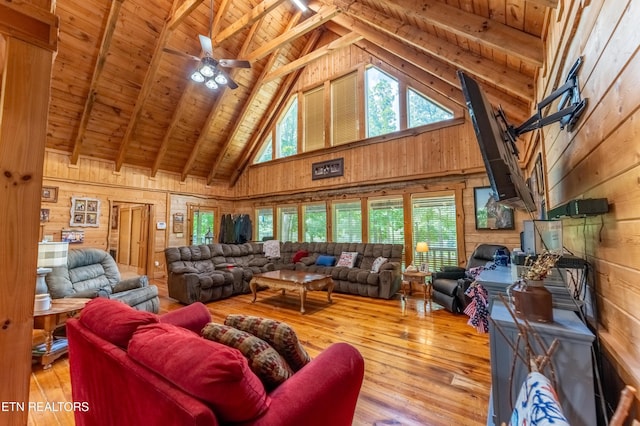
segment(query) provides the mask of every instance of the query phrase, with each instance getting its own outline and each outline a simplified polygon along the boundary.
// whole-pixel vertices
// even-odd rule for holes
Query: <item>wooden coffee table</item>
[[[327,296],[329,303],[332,303],[331,294],[334,287],[334,283],[330,275],[314,274],[301,271],[283,270],[278,270],[254,275],[250,283],[250,288],[253,294],[252,304],[256,301],[258,286],[265,286],[271,289],[280,289],[283,295],[287,289],[300,292],[300,302],[301,304],[300,311],[303,315],[305,311],[306,292],[311,291],[315,291],[327,288]]]
[[[65,323],[67,319],[73,317],[82,310],[91,299],[85,298],[62,298],[52,300],[50,309],[46,310],[34,311],[34,329],[42,329],[45,333],[45,350],[42,354],[32,355],[36,358],[40,358],[41,363],[45,369],[50,368],[52,362],[62,355],[67,353],[68,347],[66,343],[60,347],[54,350],[54,331]]]

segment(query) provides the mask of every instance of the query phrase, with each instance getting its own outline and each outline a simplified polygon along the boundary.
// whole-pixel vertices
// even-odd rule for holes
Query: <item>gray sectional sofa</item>
[[[401,263],[403,246],[399,244],[335,243],[285,242],[280,244],[280,256],[272,258],[265,257],[262,243],[196,245],[165,248],[165,256],[167,263],[169,296],[185,304],[193,303],[197,301],[205,303],[238,294],[249,293],[249,284],[254,274],[279,269],[299,270],[331,275],[335,284],[334,291],[364,296],[389,299],[400,290],[401,280]],[[354,267],[316,265],[320,256],[334,256],[336,264],[342,252],[358,253]],[[373,263],[379,256],[388,259],[377,272],[372,272]]]

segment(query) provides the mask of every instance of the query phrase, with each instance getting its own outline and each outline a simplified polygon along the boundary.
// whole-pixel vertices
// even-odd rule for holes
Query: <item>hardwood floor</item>
[[[241,313],[272,318],[287,322],[295,329],[303,345],[312,357],[334,342],[349,342],[359,349],[365,360],[365,376],[354,419],[354,425],[486,425],[490,383],[488,335],[478,333],[466,323],[468,318],[463,315],[454,315],[429,302],[424,302],[422,294],[414,294],[403,301],[400,295],[390,301],[333,293],[333,304],[328,304],[325,292],[308,292],[305,315],[299,314],[299,297],[295,292],[282,295],[278,292],[267,290],[259,292],[256,303],[251,303],[252,295],[243,295],[207,304],[214,322],[223,322],[227,314]],[[31,380],[30,401],[59,403],[71,400],[68,358],[58,359],[48,371],[34,365]],[[30,411],[29,425],[74,425],[73,414],[66,410]],[[154,280],[161,293],[161,312],[171,311],[182,306],[168,297],[164,280]]]

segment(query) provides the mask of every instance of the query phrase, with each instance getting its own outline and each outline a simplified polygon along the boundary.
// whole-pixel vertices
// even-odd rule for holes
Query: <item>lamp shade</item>
[[[425,253],[429,251],[429,248],[427,243],[425,242],[418,242],[416,246],[416,251],[420,253]]]
[[[69,242],[39,242],[38,259],[37,268],[49,268],[61,266],[65,266],[67,263],[68,248]]]

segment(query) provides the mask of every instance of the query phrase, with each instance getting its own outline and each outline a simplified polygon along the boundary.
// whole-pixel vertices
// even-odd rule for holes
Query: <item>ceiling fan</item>
[[[198,68],[192,73],[191,78],[194,81],[205,84],[209,89],[215,90],[221,86],[227,86],[231,89],[237,88],[238,86],[223,68],[251,68],[250,62],[245,60],[225,59],[215,59],[213,55],[212,33],[213,29],[213,0],[210,3],[211,10],[209,28],[209,36],[199,35],[200,44],[204,53],[204,58],[194,57],[193,58],[200,61]]]

